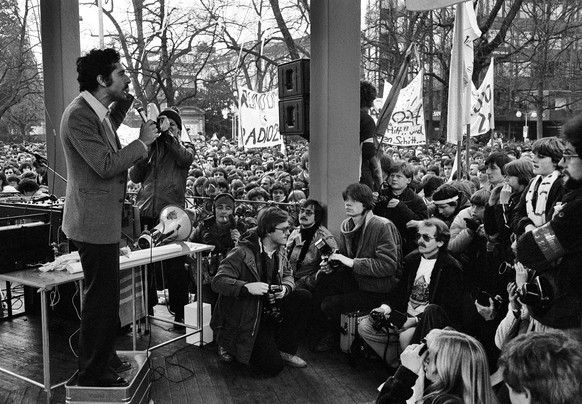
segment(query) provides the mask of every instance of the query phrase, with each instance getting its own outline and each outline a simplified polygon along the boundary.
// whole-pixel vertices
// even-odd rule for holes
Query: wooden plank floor
[[[308,367],[303,369],[287,367],[277,376],[269,378],[255,373],[247,367],[237,363],[224,363],[218,360],[214,343],[201,348],[181,340],[155,350],[151,354],[150,361],[152,382],[151,399],[154,403],[222,403],[366,403],[374,400],[376,396],[376,387],[386,379],[387,371],[380,360],[363,362],[354,367],[349,366],[347,355],[341,352],[313,353],[302,345],[298,354],[309,363]],[[38,381],[42,381],[42,354],[39,315],[26,315],[10,320],[0,321],[0,366]],[[76,360],[69,345],[77,347],[77,335],[71,336],[77,330],[78,322],[52,315],[50,320],[51,373],[53,384],[70,378],[76,370]],[[46,394],[42,389],[4,373],[0,373],[0,403],[46,403]],[[138,350],[142,350],[177,336],[177,332],[169,330],[170,324],[154,320],[151,333],[138,333]],[[131,332],[118,338],[117,350],[132,350]],[[65,403],[65,387],[54,389],[52,403]],[[162,306],[156,306],[156,316],[167,309]]]

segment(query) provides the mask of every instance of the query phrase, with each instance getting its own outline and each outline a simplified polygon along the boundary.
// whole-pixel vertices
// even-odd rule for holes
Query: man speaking
[[[158,129],[153,121],[142,123],[139,138],[122,148],[115,131],[123,121],[133,101],[133,96],[128,93],[130,80],[120,62],[120,54],[113,49],[93,50],[76,60],[80,93],[64,111],[61,123],[60,134],[65,154],[68,177],[63,220],[63,231],[78,249],[83,270],[85,282],[79,341],[79,365],[78,384],[82,386],[119,387],[129,384],[115,372],[125,370],[129,365],[120,361],[115,352],[115,339],[118,327],[119,297],[119,242],[121,235],[121,223],[128,168],[148,155],[148,148],[158,136]]]

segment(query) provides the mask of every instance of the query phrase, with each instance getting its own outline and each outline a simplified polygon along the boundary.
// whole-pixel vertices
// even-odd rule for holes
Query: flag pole
[[[464,68],[462,51],[463,47],[463,34],[462,30],[464,26],[463,17],[462,4],[457,4],[455,7],[455,44],[453,45],[457,51],[455,62],[456,64],[456,75],[455,79],[458,92],[456,95],[456,116],[454,128],[448,128],[454,130],[454,134],[457,140],[457,180],[461,179],[462,166],[461,161],[462,137],[464,113],[463,112],[464,108],[463,104],[464,100],[463,93],[463,78]],[[451,114],[451,110],[450,107],[448,113]]]

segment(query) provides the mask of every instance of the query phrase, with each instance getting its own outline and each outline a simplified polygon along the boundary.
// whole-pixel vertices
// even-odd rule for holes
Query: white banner
[[[447,127],[447,142],[454,144],[462,140],[464,130],[463,127],[470,123],[471,89],[474,56],[473,41],[481,35],[481,31],[479,30],[472,1],[455,5],[456,9],[453,34],[453,43],[451,55],[449,78],[448,104]]]
[[[240,137],[242,146],[246,149],[266,147],[283,146],[283,140],[279,130],[278,95],[278,90],[274,90],[266,93],[259,93],[252,91],[242,86],[239,90]]]
[[[418,75],[404,88],[400,92],[385,135],[383,141],[384,144],[403,146],[426,144],[426,138],[423,99],[423,80],[424,72],[422,68]],[[384,91],[384,101],[388,94],[391,86],[389,83],[385,82]]]
[[[470,134],[472,137],[487,133],[487,132],[495,127],[494,122],[494,60],[492,59],[486,75],[478,91],[473,84],[472,94],[473,100],[471,109],[470,128]],[[463,134],[466,135],[466,129]]]

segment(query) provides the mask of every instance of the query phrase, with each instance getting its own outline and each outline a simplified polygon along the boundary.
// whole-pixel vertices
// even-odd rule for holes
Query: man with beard
[[[148,156],[149,146],[158,138],[158,131],[153,120],[142,124],[139,137],[123,148],[114,130],[120,126],[133,102],[133,97],[128,92],[129,78],[120,62],[120,54],[113,49],[94,50],[77,59],[77,71],[81,94],[72,101],[63,113],[60,132],[67,166],[68,178],[63,220],[63,231],[78,249],[83,270],[85,285],[79,337],[78,384],[84,386],[111,387],[127,386],[128,382],[117,374],[121,371],[128,370],[131,364],[121,361],[115,353],[115,342],[119,319],[119,241],[121,237],[121,219],[127,179],[127,169]]]
[[[299,221],[300,227],[292,232],[287,242],[287,246],[289,261],[293,270],[295,279],[296,287],[306,289],[312,291],[314,290],[322,259],[322,253],[316,246],[316,242],[321,240],[328,244],[332,252],[337,249],[337,243],[330,231],[321,224],[323,220],[324,212],[323,208],[319,202],[310,198],[302,203],[299,213]]]
[[[540,286],[547,301],[537,302],[528,300],[530,304],[528,308],[533,317],[545,326],[570,331],[576,338],[580,338],[582,295],[582,273],[579,266],[582,261],[582,238],[580,231],[582,224],[582,136],[582,115],[578,115],[566,123],[563,128],[564,148],[560,165],[565,168],[566,182],[566,193],[561,202],[556,204],[553,216],[549,222],[523,234],[517,241],[517,259],[538,275],[529,281]]]

